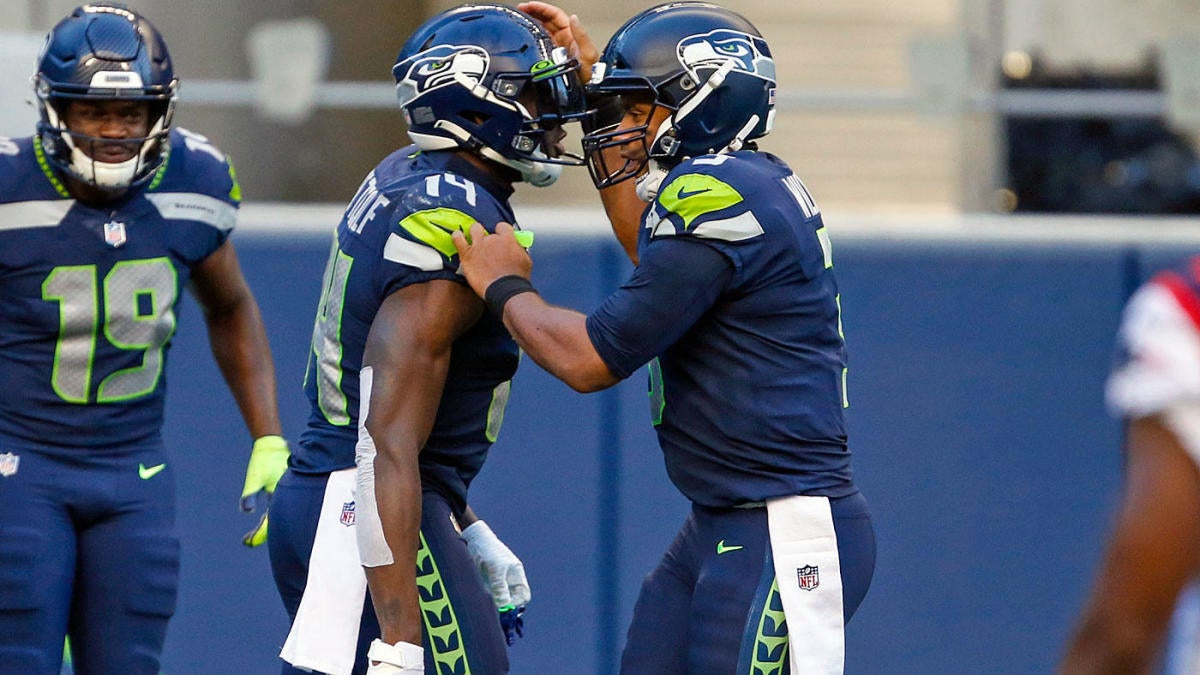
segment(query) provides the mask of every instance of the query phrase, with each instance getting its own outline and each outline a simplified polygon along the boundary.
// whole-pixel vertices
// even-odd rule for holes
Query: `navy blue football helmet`
[[[42,50],[34,83],[41,119],[37,126],[40,141],[48,162],[57,169],[92,186],[106,190],[122,190],[150,179],[164,160],[178,85],[166,46],[159,32],[143,17],[120,4],[87,4],[77,8],[52,29]],[[136,152],[132,158],[118,163],[95,161],[79,146],[104,141],[69,131],[63,119],[66,108],[72,100],[145,101],[149,103],[150,130],[148,136],[124,141],[135,146]]]
[[[463,5],[434,16],[419,28],[402,47],[392,71],[411,139],[423,150],[468,149],[489,160],[518,170],[525,181],[540,187],[554,183],[565,164],[583,165],[583,157],[560,152],[558,145],[565,122],[579,121],[585,113],[583,90],[579,77],[577,60],[568,57],[565,50],[557,47],[540,23],[516,9],[498,4]]]
[[[672,2],[643,11],[625,23],[611,38],[593,69],[586,93],[594,106],[618,96],[630,101],[642,97],[671,112],[652,139],[646,139],[647,126],[620,129],[590,123],[582,143],[596,187],[605,187],[642,174],[646,163],[611,168],[605,164],[603,150],[639,141],[645,145],[646,157],[667,168],[686,158],[741,149],[747,142],[767,135],[773,125],[775,110],[775,65],[765,40],[751,23],[733,11],[705,2]]]

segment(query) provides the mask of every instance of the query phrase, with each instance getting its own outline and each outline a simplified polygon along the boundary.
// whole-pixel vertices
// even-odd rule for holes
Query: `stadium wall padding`
[[[847,673],[1011,673],[1052,671],[1088,587],[1120,492],[1120,425],[1104,413],[1103,388],[1122,302],[1148,271],[1177,261],[1187,252],[1167,246],[1151,250],[1122,245],[834,241],[849,355],[850,430],[858,480],[872,507],[878,542],[878,566],[871,591],[847,631]],[[648,418],[644,371],[605,393],[577,395],[526,359],[518,372],[500,439],[473,490],[473,506],[525,562],[534,596],[526,616],[526,635],[510,649],[512,673],[614,673],[641,577],[653,566],[687,513],[687,504],[668,482]],[[169,364],[166,436],[177,476],[184,563],[178,609],[169,632],[163,670],[170,675],[274,673],[288,626],[273,586],[266,549],[246,550],[239,539],[258,519],[237,509],[250,441],[212,359],[198,309],[189,297],[182,310]],[[285,434],[294,441],[309,414],[301,386],[328,241],[314,236],[266,237],[249,233],[235,237],[244,271],[261,305],[274,353]],[[588,311],[623,280],[631,268],[615,244],[602,237],[538,238],[534,282],[548,301]]]

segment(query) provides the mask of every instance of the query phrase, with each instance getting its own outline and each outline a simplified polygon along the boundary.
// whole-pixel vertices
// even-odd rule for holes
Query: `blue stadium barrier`
[[[1089,585],[1120,486],[1119,425],[1104,414],[1102,391],[1122,302],[1148,271],[1183,257],[1179,245],[1141,246],[1126,242],[1038,244],[955,241],[837,240],[836,259],[850,356],[850,429],[858,479],[873,507],[880,561],[872,589],[848,630],[847,673],[1019,673],[1052,671]],[[526,616],[527,635],[510,649],[513,673],[615,673],[636,592],[688,511],[683,499],[669,483],[648,421],[645,376],[638,374],[608,392],[578,396],[527,359],[519,369],[501,436],[473,490],[473,505],[525,562],[535,597]],[[183,563],[179,609],[168,634],[164,673],[276,673],[287,621],[271,580],[266,550],[245,550],[239,539],[257,520],[236,508],[250,441],[212,360],[197,307],[189,299],[182,311],[168,371],[167,439],[177,471]],[[235,238],[244,270],[261,304],[275,357],[285,435],[296,439],[308,413],[301,385],[327,241],[323,235],[259,236],[247,231]],[[603,235],[556,237],[539,232],[534,280],[548,301],[586,310],[595,306],[631,269],[618,247]]]

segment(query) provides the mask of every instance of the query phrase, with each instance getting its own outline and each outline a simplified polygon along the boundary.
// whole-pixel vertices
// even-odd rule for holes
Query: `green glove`
[[[287,461],[290,453],[286,440],[278,435],[269,435],[258,438],[254,443],[248,465],[240,504],[243,511],[249,512],[254,511],[257,505],[259,493],[265,493],[267,502],[263,509],[263,514],[257,526],[243,537],[243,544],[252,547],[261,545],[267,539],[269,501],[280,479],[287,467]]]

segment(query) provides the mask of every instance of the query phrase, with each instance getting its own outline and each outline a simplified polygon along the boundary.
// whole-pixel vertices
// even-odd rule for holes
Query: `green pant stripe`
[[[788,635],[787,625],[781,598],[776,580],[772,580],[771,588],[766,597],[760,618],[750,667],[750,675],[786,675],[789,671]]]
[[[420,607],[432,657],[437,667],[435,672],[449,672],[469,675],[471,671],[464,647],[461,631],[452,605],[446,593],[439,570],[422,532],[417,553],[417,583],[420,599]]]

